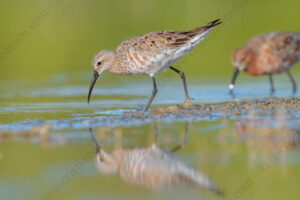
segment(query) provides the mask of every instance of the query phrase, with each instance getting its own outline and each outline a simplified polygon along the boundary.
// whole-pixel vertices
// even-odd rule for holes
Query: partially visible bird
[[[121,178],[130,183],[143,186],[152,189],[170,189],[176,187],[190,186],[193,187],[199,187],[216,192],[217,194],[222,195],[222,192],[215,185],[208,176],[197,170],[178,157],[171,151],[160,149],[154,143],[152,146],[143,148],[121,149],[116,149],[110,153],[106,152],[99,146],[93,133],[90,131],[96,151],[95,163],[98,170],[104,174],[109,174],[119,172],[121,176]]]
[[[273,82],[273,75],[285,72],[287,73],[292,83],[293,87],[293,91],[295,94],[297,89],[296,82],[289,70],[299,61],[300,57],[300,32],[271,32],[265,34],[259,35],[250,40],[246,45],[237,49],[234,53],[232,57],[232,62],[235,68],[235,69],[229,89],[231,93],[234,89],[235,81],[239,72],[244,71],[249,74],[253,76],[268,75],[271,86],[271,92],[274,92],[275,90]]]
[[[219,19],[198,28],[186,31],[166,31],[146,33],[146,34],[139,36],[130,38],[124,41],[114,50],[102,50],[95,55],[92,63],[94,70],[94,72],[88,95],[88,101],[89,103],[92,91],[97,79],[100,74],[106,71],[121,75],[148,75],[152,78],[153,84],[153,89],[152,94],[145,109],[146,112],[149,108],[157,92],[156,81],[154,77],[157,73],[164,71],[169,68],[179,74],[183,82],[186,99],[185,103],[191,106],[190,98],[188,92],[184,73],[173,67],[171,65],[188,53],[198,45],[208,34],[213,28],[221,23],[220,19]]]

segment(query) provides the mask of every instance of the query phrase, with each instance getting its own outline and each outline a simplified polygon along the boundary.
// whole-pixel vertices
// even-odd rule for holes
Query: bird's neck
[[[123,75],[128,74],[129,74],[127,68],[122,65],[117,56],[115,56],[115,58],[111,68],[110,71],[111,72],[115,74]]]
[[[127,153],[127,150],[123,149],[117,149],[112,152],[112,153],[120,169],[120,166],[122,161],[122,157],[124,157],[124,153]]]
[[[247,73],[253,76],[257,76],[262,74],[262,71],[261,66],[260,68],[254,60],[245,70]]]

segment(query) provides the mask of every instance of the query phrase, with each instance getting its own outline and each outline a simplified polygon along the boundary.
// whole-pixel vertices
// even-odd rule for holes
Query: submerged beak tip
[[[88,95],[87,104],[91,103],[90,102],[90,94]]]
[[[93,88],[99,75],[97,71],[94,71],[91,83],[89,90],[87,102],[89,105],[91,95],[92,93]]]
[[[237,68],[235,68],[234,73],[232,77],[231,83],[229,85],[229,91],[232,92],[234,90],[235,84],[236,79],[239,73],[239,69]]]

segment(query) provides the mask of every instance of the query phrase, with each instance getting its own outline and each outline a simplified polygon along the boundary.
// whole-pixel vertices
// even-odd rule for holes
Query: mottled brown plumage
[[[148,110],[153,99],[157,91],[154,75],[169,68],[178,73],[183,80],[186,98],[186,104],[191,105],[189,96],[187,90],[184,73],[170,66],[193,49],[202,41],[213,28],[221,23],[220,19],[194,29],[185,31],[164,31],[147,33],[143,35],[130,38],[124,41],[117,47],[115,51],[111,50],[102,50],[95,55],[93,59],[94,75],[90,88],[88,99],[89,100],[95,81],[100,74],[106,71],[122,75],[149,75],[152,77],[154,89],[153,90],[152,95],[147,105],[145,110]]]
[[[235,75],[230,86],[231,91],[234,87],[234,82],[237,75],[238,71],[244,71],[249,74],[253,76],[265,75],[269,75],[272,87],[272,91],[274,91],[272,76],[274,74],[278,74],[283,72],[287,72],[293,83],[293,91],[296,92],[296,84],[294,80],[289,71],[300,59],[300,32],[272,32],[257,36],[252,39],[244,46],[237,49],[234,53],[232,59],[233,64],[236,69]]]

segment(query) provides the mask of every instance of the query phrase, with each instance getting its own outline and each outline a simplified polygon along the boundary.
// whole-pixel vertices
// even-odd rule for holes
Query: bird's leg
[[[175,152],[182,148],[182,145],[177,145],[176,147],[171,150],[171,152]]]
[[[155,79],[156,78],[152,77],[153,85],[153,89],[152,94],[145,109],[146,112],[149,108],[157,92],[157,88]]]
[[[275,90],[273,79],[273,76],[271,75],[269,75],[269,80],[271,88],[271,94],[273,94]]]
[[[287,73],[292,83],[293,87],[293,93],[295,94],[297,91],[297,86],[296,82],[293,77],[291,73],[289,72],[291,71],[287,71]]]
[[[189,94],[188,93],[186,81],[185,74],[182,72],[171,66],[169,68],[173,70],[174,71],[179,74],[183,82],[186,99],[185,104],[187,106],[191,106],[192,104],[190,100]]]
[[[175,152],[185,146],[187,142],[187,138],[189,129],[189,122],[186,122],[185,126],[185,130],[183,142],[181,145],[179,145],[172,149],[172,152]]]

